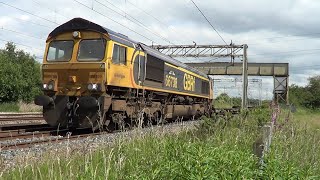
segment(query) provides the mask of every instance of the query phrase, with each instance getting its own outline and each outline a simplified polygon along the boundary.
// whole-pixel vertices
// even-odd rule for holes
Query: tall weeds
[[[260,126],[270,120],[270,111],[263,109],[257,109],[249,113],[244,112],[238,116],[227,115],[223,117],[203,118],[202,122],[193,129],[184,131],[178,134],[169,134],[159,131],[151,131],[147,133],[134,133],[130,139],[124,137],[119,139],[110,148],[101,147],[98,151],[70,156],[73,158],[48,158],[42,163],[14,170],[5,174],[1,178],[16,179],[58,179],[319,179],[320,143],[319,129],[302,126],[295,119],[286,123],[283,118],[278,121],[282,126],[276,127],[270,151],[265,157],[264,167],[258,166],[258,158],[252,153],[252,145],[260,134]]]

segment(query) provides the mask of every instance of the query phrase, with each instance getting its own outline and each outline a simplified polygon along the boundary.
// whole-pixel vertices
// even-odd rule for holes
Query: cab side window
[[[121,46],[116,44],[114,44],[113,54],[112,58],[112,62],[115,64],[122,64],[126,65],[126,47]]]

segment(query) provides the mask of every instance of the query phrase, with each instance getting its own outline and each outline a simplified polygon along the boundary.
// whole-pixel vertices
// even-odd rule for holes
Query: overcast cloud
[[[223,44],[223,42],[189,0],[120,0],[76,0],[53,0],[49,1],[43,0],[3,0],[8,5],[0,4],[0,47],[3,48],[6,41],[12,41],[16,43],[18,48],[25,50],[33,54],[40,60],[43,55],[46,37],[55,27],[75,17],[81,17],[102,25],[113,30],[127,35],[132,39],[149,44],[153,43],[149,39],[155,44],[169,44],[164,38],[175,44],[190,44],[194,41],[198,44]],[[320,12],[320,1],[310,0],[241,0],[194,0],[200,8],[228,43],[232,41],[237,44],[248,44],[249,62],[290,62],[290,84],[306,85],[309,76],[319,75],[320,64],[318,57],[320,50],[320,22],[319,18]],[[263,78],[263,97],[272,95],[273,78]],[[129,20],[133,17],[143,23],[138,25]],[[129,28],[148,37],[145,38],[128,29]],[[148,27],[147,31],[143,26]]]

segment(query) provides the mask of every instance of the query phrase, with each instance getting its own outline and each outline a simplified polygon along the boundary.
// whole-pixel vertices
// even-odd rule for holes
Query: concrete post
[[[245,109],[247,109],[247,96],[248,80],[248,65],[247,54],[247,50],[248,46],[245,44],[244,43],[243,50],[243,62],[242,73],[243,85],[242,98],[242,102],[241,106],[242,110]]]

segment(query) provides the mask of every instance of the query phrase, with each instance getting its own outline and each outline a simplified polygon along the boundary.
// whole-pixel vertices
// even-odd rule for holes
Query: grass
[[[0,112],[17,112],[19,111],[19,107],[17,103],[0,103]]]
[[[42,109],[43,108],[32,103],[27,103],[21,102],[15,103],[17,102],[13,102],[9,103],[0,103],[0,112],[40,112]]]
[[[276,126],[270,151],[265,157],[263,166],[258,165],[258,159],[252,152],[252,145],[260,135],[259,126],[270,120],[270,111],[262,109],[257,109],[248,114],[244,113],[236,117],[229,116],[223,117],[205,118],[195,129],[175,134],[156,133],[152,132],[142,135],[138,132],[129,142],[128,138],[121,138],[109,147],[102,147],[94,152],[88,152],[76,153],[66,158],[62,156],[48,157],[41,163],[31,163],[26,166],[17,168],[2,175],[2,179],[320,179],[320,173],[320,129],[308,123],[303,123],[304,119],[300,119],[300,112],[289,121],[285,121],[287,111],[283,111],[277,123],[282,126]]]
[[[290,177],[296,179],[301,178],[316,179],[320,178],[320,117],[320,113],[313,111],[305,109],[298,109],[298,110],[285,125],[278,128],[275,133],[273,139],[272,148],[267,158],[267,165],[265,169],[265,173],[269,175],[276,175],[279,177],[283,176]],[[284,118],[282,117],[281,121],[277,123],[284,125]],[[286,116],[288,112],[283,112]]]
[[[307,123],[309,127],[315,128],[320,128],[320,111],[318,110],[311,110],[303,108],[298,108],[296,113],[294,114],[293,119],[294,121],[298,123],[302,126],[305,126]]]
[[[214,103],[214,107],[217,108],[232,108],[232,103],[227,102],[222,100],[218,101],[220,100],[215,100]]]
[[[20,112],[40,112],[42,111],[42,107],[34,104],[35,103],[25,103],[20,101],[19,103],[18,101],[19,111]]]

